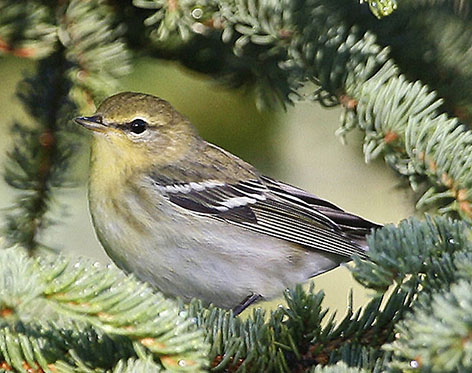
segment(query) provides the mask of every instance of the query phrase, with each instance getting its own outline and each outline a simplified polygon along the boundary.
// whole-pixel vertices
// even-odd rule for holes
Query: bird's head
[[[108,97],[98,108],[95,114],[91,116],[74,118],[77,123],[93,132],[95,140],[94,148],[99,152],[108,152],[115,157],[124,158],[132,157],[136,160],[140,159],[146,162],[157,162],[163,157],[162,161],[171,162],[173,157],[177,157],[185,153],[185,147],[189,146],[198,135],[189,121],[179,113],[166,101],[154,96],[140,93],[124,92]]]

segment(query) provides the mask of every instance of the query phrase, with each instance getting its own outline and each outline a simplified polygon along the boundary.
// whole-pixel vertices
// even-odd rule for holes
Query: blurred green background
[[[287,110],[267,111],[260,112],[256,109],[254,98],[249,89],[228,90],[204,75],[196,74],[174,63],[152,59],[141,59],[133,72],[122,81],[123,90],[139,91],[156,95],[169,101],[195,124],[204,138],[234,153],[254,165],[265,174],[295,185],[333,202],[347,210],[379,223],[394,223],[414,213],[414,199],[409,189],[399,187],[399,180],[382,161],[365,164],[362,152],[362,134],[353,132],[347,138],[346,146],[334,134],[339,124],[341,108],[327,109],[313,103],[298,103]],[[79,180],[78,187],[56,191],[52,216],[58,223],[47,230],[42,238],[43,243],[70,253],[93,258],[102,262],[109,261],[95,237],[87,209],[86,182],[88,163],[88,148],[86,141],[74,163],[74,175]],[[9,128],[14,121],[32,122],[24,112],[15,94],[17,84],[28,71],[34,71],[34,62],[10,57],[0,60],[0,72],[2,77],[0,122],[4,136],[0,136],[0,161],[4,164],[7,153],[12,146]],[[354,281],[346,268],[339,268],[314,279],[317,290],[323,289],[326,294],[325,305],[337,311],[340,316],[344,314],[350,289],[354,288],[354,305],[359,306],[364,303],[369,295]],[[0,184],[0,206],[5,212],[16,192],[1,179]],[[280,299],[260,305],[270,308],[280,303]]]

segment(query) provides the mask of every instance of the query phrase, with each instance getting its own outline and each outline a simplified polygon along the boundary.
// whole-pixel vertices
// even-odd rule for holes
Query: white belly
[[[139,219],[131,219],[126,212],[131,210],[122,203],[119,208],[111,208],[110,201],[104,200],[90,205],[96,231],[100,241],[108,254],[121,268],[136,275],[140,280],[147,281],[165,294],[176,296],[189,300],[195,297],[224,308],[233,308],[253,293],[269,298],[281,295],[283,290],[340,264],[340,259],[336,256],[304,249],[282,240],[254,232],[207,217],[196,218],[190,213],[175,215],[175,206],[161,197],[158,202],[143,206],[128,199],[134,209],[134,215]],[[156,208],[166,212],[160,221],[153,219]]]

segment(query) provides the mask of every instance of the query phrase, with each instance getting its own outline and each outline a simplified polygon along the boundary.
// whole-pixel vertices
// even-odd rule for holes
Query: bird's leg
[[[240,304],[233,308],[233,315],[236,316],[238,315],[248,307],[259,300],[263,297],[259,294],[252,293],[241,302]]]

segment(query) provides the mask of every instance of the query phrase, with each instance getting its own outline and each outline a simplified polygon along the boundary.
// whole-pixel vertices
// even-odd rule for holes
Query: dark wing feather
[[[188,210],[208,216],[264,234],[298,244],[311,249],[319,250],[347,257],[355,253],[361,256],[365,256],[365,236],[371,229],[379,226],[354,215],[345,212],[338,207],[330,203],[297,188],[264,177],[259,179],[247,180],[232,184],[211,181],[183,184],[178,183],[163,185],[161,180],[156,180],[156,185],[169,199],[173,203]]]
[[[198,197],[194,199],[195,195],[183,195],[185,196],[169,194],[169,200],[179,206],[198,213],[202,213],[220,217],[228,220],[250,222],[256,223],[256,217],[250,206],[245,206],[235,207],[226,211],[219,210],[215,205],[208,204],[207,199],[199,198]]]
[[[369,221],[359,216],[346,212],[339,207],[328,201],[320,198],[303,190],[288,184],[263,176],[261,178],[265,185],[275,194],[281,198],[290,200],[296,202],[296,200],[302,201],[310,206],[314,209],[316,209],[328,217],[346,232],[351,232],[358,235],[365,235],[370,233],[372,229],[381,228],[382,225]]]

